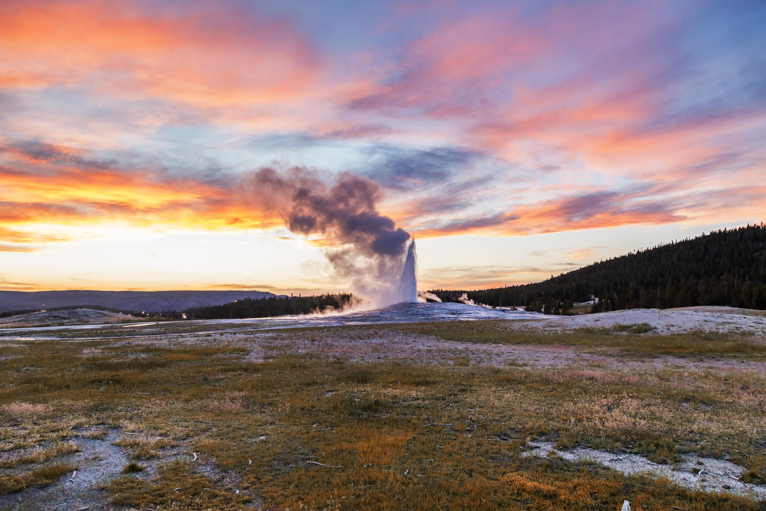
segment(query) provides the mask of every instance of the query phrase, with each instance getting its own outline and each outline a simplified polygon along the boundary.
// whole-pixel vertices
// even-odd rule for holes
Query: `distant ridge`
[[[0,291],[0,312],[42,309],[75,306],[101,306],[123,311],[145,312],[181,311],[195,307],[205,307],[218,305],[248,298],[257,299],[275,297],[274,293],[256,291],[111,291],[66,290],[60,291],[25,292],[15,291]]]
[[[454,290],[437,290],[431,291],[445,301],[458,301],[463,293],[478,303],[495,306],[527,306],[528,310],[551,312],[566,311],[576,302],[586,302],[595,297],[601,299],[592,312],[637,308],[665,308],[710,305],[730,306],[753,309],[766,309],[766,223],[729,230],[714,231],[706,235],[644,250],[596,263],[538,283],[472,291]]]

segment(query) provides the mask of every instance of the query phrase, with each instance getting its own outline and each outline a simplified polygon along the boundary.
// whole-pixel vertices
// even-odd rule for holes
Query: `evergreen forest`
[[[327,294],[315,296],[301,296],[295,297],[279,296],[257,299],[248,298],[220,305],[188,309],[184,311],[188,319],[232,319],[269,317],[287,315],[308,314],[316,312],[323,312],[333,310],[341,310],[350,304],[354,297],[349,293],[342,294]]]
[[[766,310],[766,223],[736,229],[715,231],[702,236],[642,250],[587,266],[538,283],[472,291],[439,289],[431,291],[443,301],[460,301],[463,292],[477,303],[494,306],[526,306],[527,310],[556,314],[565,314],[577,303],[599,299],[589,312],[601,312],[619,309],[642,308],[667,308],[706,305],[717,305]]]

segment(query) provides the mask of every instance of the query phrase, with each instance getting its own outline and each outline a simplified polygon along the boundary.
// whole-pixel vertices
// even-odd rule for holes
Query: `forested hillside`
[[[700,237],[651,248],[593,264],[539,283],[473,291],[453,290],[437,290],[431,291],[445,301],[457,301],[464,292],[475,302],[495,306],[526,306],[530,309],[550,313],[561,313],[572,307],[573,302],[585,302],[597,296],[600,300],[593,312],[632,308],[665,308],[700,305],[723,305],[756,309],[766,309],[766,224],[755,225],[731,230],[715,231]]]
[[[244,299],[221,305],[206,307],[192,308],[184,311],[188,319],[227,319],[268,317],[299,314],[307,314],[319,311],[324,312],[330,310],[340,310],[346,307],[354,298],[349,294],[329,294],[316,296],[294,297],[285,297],[275,296],[259,299]]]

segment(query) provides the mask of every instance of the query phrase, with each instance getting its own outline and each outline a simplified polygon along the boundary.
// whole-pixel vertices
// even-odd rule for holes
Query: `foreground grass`
[[[561,449],[579,445],[644,455],[659,463],[675,463],[685,452],[728,459],[747,468],[746,481],[764,482],[766,436],[766,384],[763,375],[746,371],[719,374],[712,370],[690,376],[681,369],[668,368],[642,374],[615,372],[603,367],[554,369],[418,366],[389,362],[365,365],[310,357],[285,356],[259,363],[249,362],[247,338],[240,345],[179,348],[124,344],[115,347],[108,340],[73,342],[40,341],[2,348],[0,364],[0,411],[0,494],[50,484],[74,468],[68,461],[72,448],[61,448],[87,426],[91,438],[103,438],[101,431],[118,430],[122,436],[116,443],[130,455],[122,475],[103,485],[105,494],[115,508],[188,509],[245,509],[251,506],[273,509],[618,509],[625,498],[637,509],[758,509],[757,504],[745,498],[688,491],[647,477],[628,477],[596,465],[522,456],[530,439],[555,441]],[[500,324],[455,323],[389,327],[472,342],[548,342],[547,338],[503,331]],[[727,339],[688,338],[672,345],[675,354],[716,342],[726,356],[758,356],[751,340],[726,348]],[[625,336],[606,332],[584,332],[548,338],[571,345],[625,347]],[[664,352],[656,337],[631,352]],[[150,464],[157,467],[156,473],[145,475]]]

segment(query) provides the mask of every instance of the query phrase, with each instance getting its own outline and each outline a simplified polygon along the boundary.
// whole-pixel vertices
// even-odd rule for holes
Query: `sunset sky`
[[[766,221],[766,1],[493,2],[425,1],[69,1],[3,0],[0,4],[0,290],[93,289],[254,289],[283,293],[345,291],[349,284],[331,270],[324,255],[339,240],[289,231],[283,215],[259,199],[255,175],[265,167],[282,176],[300,169],[331,185],[344,172],[376,182],[378,210],[417,238],[420,287],[476,288],[537,281],[596,261],[717,229]]]

